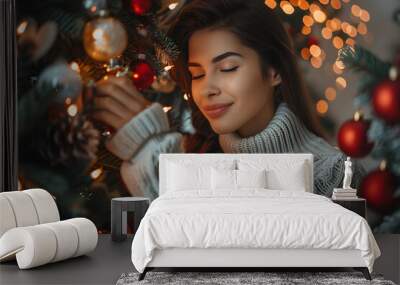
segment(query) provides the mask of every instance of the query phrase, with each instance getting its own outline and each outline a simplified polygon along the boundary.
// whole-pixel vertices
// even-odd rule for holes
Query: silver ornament
[[[59,62],[52,65],[47,68],[40,74],[37,86],[39,91],[39,92],[48,89],[49,87],[53,89],[56,93],[53,99],[55,101],[58,103],[63,104],[68,97],[72,100],[76,99],[82,92],[82,83],[80,75],[75,71],[73,71],[67,63],[63,62]]]

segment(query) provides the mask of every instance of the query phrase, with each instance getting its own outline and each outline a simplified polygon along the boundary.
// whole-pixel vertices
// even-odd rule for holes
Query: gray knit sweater
[[[341,187],[344,174],[344,163],[346,156],[324,140],[309,131],[288,107],[285,103],[281,103],[269,124],[262,132],[250,137],[242,138],[237,134],[220,135],[219,140],[221,147],[225,153],[312,153],[314,157],[314,193],[330,197],[334,187]],[[154,102],[152,105],[133,118],[107,142],[107,148],[113,153],[124,160],[121,169],[121,175],[128,189],[133,196],[142,195],[154,200],[158,195],[158,157],[160,153],[169,153],[184,152],[182,144],[182,134],[170,131],[168,119],[160,104]],[[354,166],[352,187],[357,188],[364,173],[362,166],[355,161]]]

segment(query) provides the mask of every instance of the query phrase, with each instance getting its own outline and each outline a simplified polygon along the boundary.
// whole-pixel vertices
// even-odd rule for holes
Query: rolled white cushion
[[[13,255],[16,255],[17,262],[20,269],[26,269],[42,265],[51,262],[56,253],[57,245],[56,238],[52,230],[42,225],[36,225],[34,226],[13,228],[5,233],[0,240],[0,260],[3,261],[3,258],[12,259]]]
[[[54,262],[85,254],[95,249],[98,239],[97,230],[94,224],[90,220],[83,218],[74,218],[74,219],[26,227],[20,227],[14,228],[6,232],[0,239],[0,261],[8,260],[16,255],[17,262],[20,269],[26,269],[36,267],[47,263]]]
[[[35,225],[39,223],[38,215],[35,208],[34,204],[30,196],[22,191],[13,191],[11,192],[2,192],[1,195],[8,200],[13,211],[15,218],[17,227],[21,227]]]
[[[60,218],[57,206],[53,198],[50,193],[45,190],[38,188],[32,189],[24,190],[23,193],[28,194],[32,200],[36,209],[38,216],[39,220],[39,224],[49,223],[59,221]]]
[[[71,229],[71,224],[64,221],[58,222],[43,224],[43,226],[49,228],[53,232],[56,237],[57,246],[55,255],[51,262],[56,262],[62,260],[67,259],[75,255],[78,248],[78,233],[73,229]]]
[[[9,201],[4,196],[0,195],[0,237],[8,230],[17,227],[16,222],[12,207],[11,206]]]
[[[97,245],[98,240],[98,236],[97,229],[93,222],[85,218],[75,218],[63,221],[72,225],[76,229],[78,236],[78,247],[74,256],[74,257],[85,254],[95,249]]]

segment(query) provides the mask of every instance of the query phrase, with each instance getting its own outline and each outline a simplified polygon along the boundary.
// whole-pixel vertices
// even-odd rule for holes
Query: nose
[[[217,80],[215,77],[216,76],[209,76],[205,75],[202,81],[202,83],[200,89],[200,93],[202,97],[208,97],[220,94],[221,92],[220,88],[219,88]]]

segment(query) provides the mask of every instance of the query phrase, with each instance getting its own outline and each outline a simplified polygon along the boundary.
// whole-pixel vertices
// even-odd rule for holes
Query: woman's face
[[[192,94],[194,101],[202,113],[208,120],[213,130],[219,134],[223,134],[237,131],[242,137],[252,136],[265,129],[274,114],[273,95],[274,86],[280,83],[280,76],[271,68],[267,76],[262,76],[260,58],[256,51],[243,45],[237,36],[230,32],[222,29],[216,30],[205,29],[197,31],[190,37],[189,42],[188,66],[192,78],[191,85]]]

